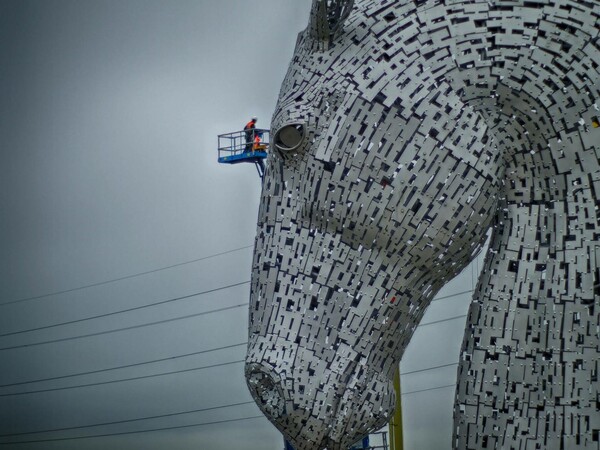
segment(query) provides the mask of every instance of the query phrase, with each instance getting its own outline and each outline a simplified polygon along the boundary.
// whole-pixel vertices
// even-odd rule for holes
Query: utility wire
[[[165,304],[198,296],[204,295],[250,283],[250,280],[232,284],[183,296],[160,301],[144,305],[92,316],[44,326],[6,333],[0,334],[0,337],[3,337],[52,328],[72,324],[110,316],[139,310]]]
[[[239,343],[196,352],[173,356],[147,361],[107,368],[52,377],[25,381],[0,385],[0,388],[18,386],[28,384],[50,381],[100,373],[127,368],[135,367],[145,365],[193,356],[247,345],[247,341]],[[402,376],[456,365],[459,363],[452,363],[400,373]]]
[[[399,374],[403,376],[422,372],[423,372],[442,368],[454,366],[458,365],[458,362],[454,363],[452,363],[430,367],[406,372],[402,372]]]
[[[37,434],[75,430],[95,427],[115,425],[140,421],[156,419],[203,412],[232,407],[242,406],[250,404],[254,404],[254,401],[243,402],[205,408],[178,412],[152,416],[108,422],[76,426],[52,429],[15,433],[0,435],[0,438]]]
[[[463,315],[456,316],[448,318],[435,321],[427,322],[428,323],[419,324],[418,327],[428,326],[431,325],[445,322],[463,318],[467,317],[467,314],[463,314]]]
[[[103,385],[138,380],[182,373],[234,364],[241,363],[245,360],[238,360],[229,362],[194,368],[165,372],[149,375],[112,380],[103,382],[99,382],[54,388],[43,389],[21,392],[0,394],[0,397],[5,397],[32,394],[65,390]],[[441,365],[400,373],[403,376],[457,365],[459,363],[450,363]],[[225,347],[179,356],[177,357],[182,357],[229,348],[248,344],[242,343]],[[96,371],[88,372],[86,374],[96,373],[145,364],[149,364],[147,362]],[[33,381],[16,383],[0,386],[1,387],[6,387],[30,383]],[[54,380],[76,376],[79,374],[51,378],[45,380]],[[165,358],[160,360],[152,361],[151,362],[165,361],[174,358]]]
[[[254,416],[246,417],[224,420],[192,424],[176,426],[158,428],[125,432],[100,434],[94,435],[72,437],[64,438],[46,439],[25,441],[5,442],[0,444],[0,446],[5,445],[30,444],[33,443],[50,442],[76,440],[116,436],[130,435],[169,430],[178,429],[220,424],[234,422],[257,419],[265,419],[265,415]]]
[[[113,329],[99,332],[91,333],[69,337],[50,340],[17,345],[0,348],[0,351],[24,348],[54,343],[62,342],[79,339],[103,335],[118,332],[135,329],[172,322],[189,318],[202,316],[234,309],[241,307],[247,307],[248,303],[244,303],[231,306],[203,312],[168,319],[137,325]]]
[[[27,435],[66,431],[103,426],[116,425],[126,423],[170,417],[232,407],[246,405],[254,403],[253,401],[247,401],[238,403],[172,413],[108,422],[52,429],[15,433],[0,435],[0,438],[13,437]],[[38,392],[42,392],[103,384],[107,384],[122,381],[129,381],[137,379],[155,377],[169,374],[186,372],[208,368],[215,367],[244,362],[242,360],[202,367],[198,368],[153,375],[122,380],[117,380],[108,382],[54,389],[7,395],[15,395]],[[401,375],[405,375],[432,370],[456,365],[459,363],[452,363],[401,373]],[[402,395],[408,395],[456,386],[456,384],[451,384],[440,386],[418,390],[402,393]],[[28,443],[33,442],[46,442],[46,440],[41,441],[28,441]],[[22,443],[27,443],[26,442],[14,442],[11,444]],[[5,445],[11,443],[0,443],[0,445]],[[246,345],[244,343],[236,345]],[[94,436],[85,436],[88,437],[96,437]]]
[[[62,438],[46,439],[23,441],[17,441],[0,443],[0,445],[12,445],[38,443],[86,439],[137,434],[152,432],[186,428],[210,425],[265,418],[264,414],[263,415],[253,416],[218,421],[167,427],[149,429],[116,433],[110,433]],[[135,421],[140,420],[145,420],[145,418],[135,419],[105,424],[90,425],[86,426],[55,430],[50,430],[27,433],[21,433],[18,435],[39,433],[91,427],[105,425],[109,425]],[[456,384],[451,384],[401,393],[402,396],[442,389],[452,387],[456,387]],[[157,418],[196,412],[200,411],[195,411],[176,413],[168,415],[150,417],[147,419]],[[213,409],[222,408],[230,406],[239,406],[237,405],[224,405],[226,406],[211,408]],[[4,435],[0,437],[16,436],[17,434],[11,435]],[[238,405],[240,405],[252,402],[245,402]]]
[[[117,282],[170,269],[225,255],[254,247],[254,245],[249,245],[199,258],[175,264],[137,273],[124,276],[103,281],[80,286],[73,288],[48,293],[15,300],[2,303],[0,303],[0,307],[8,305],[30,301],[48,297],[72,292]],[[459,293],[433,299],[432,301],[437,301],[466,293],[474,292],[470,290]]]
[[[438,301],[454,297],[470,293],[474,292],[474,290],[472,289],[470,290],[464,291],[453,294],[448,295],[440,297],[437,297],[432,300],[432,302]]]
[[[0,334],[0,337],[3,337],[48,329],[61,326],[77,323],[129,312],[156,306],[203,295],[231,288],[250,283],[250,280],[244,281],[212,289],[174,298],[151,303],[144,305],[111,312],[69,321],[38,327],[22,330],[5,333]],[[470,290],[457,293],[442,297],[437,298],[431,301],[437,301],[462,295],[474,291]]]
[[[424,389],[417,390],[404,393],[405,392],[401,392],[401,395],[408,395],[425,392],[452,387],[456,387],[456,382],[455,384],[451,384],[442,386],[435,387]]]
[[[78,373],[52,377],[7,384],[0,385],[1,388],[48,381],[52,381],[86,375],[96,374],[116,370],[161,362],[193,356],[243,346],[247,345],[246,341],[241,343],[205,350],[181,355],[172,356],[154,360],[135,363],[119,366]]]
[[[133,381],[159,377],[169,375],[179,374],[212,368],[242,363],[246,360],[243,359],[242,360],[230,361],[228,362],[204,366],[154,374],[121,379],[77,385],[55,388],[44,389],[20,392],[0,394],[0,397],[6,397],[31,394],[35,394],[49,392],[89,387],[112,384],[123,382]]]
[[[0,351],[17,349],[36,346],[67,341],[84,338],[108,334],[123,331],[161,324],[204,315],[220,312],[237,308],[244,306],[248,306],[247,303],[245,303],[227,307],[179,317],[158,321],[132,326],[81,335],[44,341],[5,347],[1,347]],[[417,327],[427,326],[467,317],[465,313],[464,315],[456,316],[445,319],[419,324]]]
[[[48,293],[40,295],[23,298],[7,302],[0,303],[0,307],[8,305],[30,301],[48,297],[72,292],[98,286],[104,285],[153,273],[181,266],[190,264],[204,260],[213,258],[253,247],[253,245],[249,245],[234,249],[187,261],[142,272],[111,279],[68,289]]]
[[[54,388],[43,389],[21,392],[0,394],[0,397],[5,397],[41,393],[65,390],[103,385],[112,384],[122,382],[132,381],[182,373],[235,364],[244,362],[244,360],[238,360],[229,362],[194,368],[158,373],[156,374],[133,377],[100,382],[91,383]],[[401,375],[403,376],[447,367],[456,365],[459,363],[451,363],[448,364],[430,367],[407,372],[402,372]],[[30,382],[25,382],[23,383],[17,383],[10,385],[5,385],[1,387],[13,386],[19,384],[32,383]],[[66,376],[64,377],[57,377],[50,379],[52,380],[70,377]],[[113,369],[105,369],[102,371],[115,370]],[[96,373],[101,371],[88,372],[91,373]],[[167,358],[158,361],[169,360]],[[237,344],[239,345],[246,345],[245,344]],[[124,367],[131,367],[132,365]],[[235,346],[227,346],[231,347]],[[148,363],[140,363],[144,364]]]

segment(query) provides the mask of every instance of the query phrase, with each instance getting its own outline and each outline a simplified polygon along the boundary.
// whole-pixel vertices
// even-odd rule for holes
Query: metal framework
[[[546,449],[597,450],[600,443],[600,147],[600,45],[600,2],[589,0],[314,0],[308,27],[299,37],[271,124],[276,151],[270,152],[263,184],[252,273],[246,377],[250,391],[263,412],[299,450],[341,450],[388,423],[396,405],[393,378],[406,346],[434,295],[476,256],[491,233],[486,262],[470,307],[459,364],[452,444],[456,450],[506,449],[523,450]]]

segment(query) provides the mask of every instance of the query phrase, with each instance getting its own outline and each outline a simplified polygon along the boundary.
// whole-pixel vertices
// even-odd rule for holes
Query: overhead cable
[[[152,307],[203,295],[231,288],[250,283],[250,280],[240,282],[208,290],[156,302],[139,306],[87,317],[53,324],[0,334],[0,337],[3,337],[48,329],[61,326],[102,318]],[[458,296],[464,294],[474,292],[471,290],[457,293],[442,297],[436,298],[432,301],[437,301]]]
[[[100,373],[127,368],[167,361],[213,352],[224,350],[247,345],[247,341],[242,343],[234,344],[195,352],[152,360],[118,366],[95,370],[64,375],[38,379],[0,385],[0,388],[9,387],[27,384],[43,382],[75,377]]]
[[[142,324],[98,332],[75,336],[24,344],[5,347],[1,347],[0,351],[17,349],[30,347],[67,341],[84,338],[108,334],[123,331],[151,326],[205,315],[225,311],[249,305],[247,303],[243,303],[223,308],[168,319]],[[416,328],[445,322],[467,317],[467,314],[461,315],[435,321],[419,324]]]
[[[190,264],[243,250],[253,248],[253,244],[199,258],[179,263],[129,275],[89,284],[84,285],[73,288],[48,293],[1,303],[0,302],[0,307],[13,304],[30,301],[52,296],[63,294],[108,284],[158,272]],[[432,301],[437,301],[453,297],[474,291],[470,290],[433,299]]]
[[[462,315],[455,316],[448,318],[434,321],[428,322],[421,324],[418,325],[418,327],[428,326],[430,325],[437,324],[450,321],[459,319],[467,317],[467,313]]]
[[[106,313],[73,320],[49,325],[22,330],[5,333],[0,334],[0,337],[4,337],[19,334],[47,329],[91,320],[129,312],[136,311],[143,309],[165,304],[207,294],[251,283],[249,280],[228,285],[186,295],[139,306]]]
[[[250,404],[255,404],[254,400],[242,402],[205,408],[158,415],[142,417],[138,418],[107,422],[91,424],[60,428],[23,432],[6,434],[0,435],[0,438],[37,434],[68,431],[104,426],[108,426],[147,420],[153,420],[163,418],[196,413],[210,411],[232,407],[242,406]]]
[[[469,290],[447,295],[440,297],[436,297],[431,301],[434,302],[455,297],[462,295],[467,294],[474,292],[474,291],[475,290],[471,289]]]
[[[0,303],[0,307],[17,303],[25,302],[76,291],[99,286],[137,277],[181,266],[190,264],[243,250],[254,247],[252,244],[234,249],[187,261],[142,272],[137,273],[124,276],[103,281],[84,285],[72,288],[24,298],[2,303]]]
[[[454,362],[456,363],[452,363],[441,365],[431,367],[405,372],[401,372],[400,375],[403,376],[418,373],[424,372],[437,369],[454,366],[458,365],[458,362]]]
[[[247,345],[247,341],[236,344],[229,345],[201,351],[178,355],[152,360],[101,369],[64,375],[37,379],[18,382],[5,384],[0,385],[0,388],[9,387],[35,383],[44,382],[95,374],[116,370],[151,364],[161,362],[193,356],[206,353],[224,350]],[[451,363],[442,365],[421,369],[406,372],[402,372],[401,375],[407,375],[456,365],[459,363]]]
[[[61,326],[102,318],[152,307],[203,295],[231,288],[250,283],[250,280],[244,281],[212,289],[156,302],[139,306],[87,317],[39,327],[5,333],[0,334],[0,337],[3,337],[48,329]],[[433,301],[441,300],[454,297],[474,291],[470,290],[434,299]],[[455,318],[460,318],[465,316],[458,316]],[[429,324],[423,324],[420,326],[424,326]]]
[[[252,416],[209,422],[157,428],[124,432],[99,434],[93,435],[48,439],[44,439],[23,441],[1,442],[0,446],[6,445],[30,444],[35,443],[65,441],[116,436],[137,434],[195,427],[210,425],[257,419],[265,419],[265,415]],[[456,384],[451,384],[401,393],[404,396],[409,395],[452,387],[456,387]],[[27,433],[21,434],[32,434],[55,431],[60,431],[72,429],[100,426],[104,424],[93,425],[78,427],[72,427],[67,429],[51,430]],[[147,419],[142,418],[105,424],[108,425]],[[169,415],[150,417],[153,418],[168,417]],[[4,435],[0,437],[7,437],[16,436],[17,434],[11,435]],[[188,412],[180,412],[171,415],[185,414]],[[222,407],[234,406],[238,405],[226,405]],[[249,403],[253,402],[244,402],[239,405]]]
[[[426,392],[436,390],[452,387],[456,387],[456,383],[452,384],[440,386],[429,388],[423,389],[407,392],[401,392],[401,395],[410,395],[418,393]]]
[[[32,444],[31,443],[66,441],[86,439],[127,435],[138,434],[170,430],[196,427],[234,422],[257,419],[266,419],[265,415],[258,415],[256,416],[244,417],[224,420],[183,425],[149,429],[124,432],[99,434],[95,435],[81,436],[62,438],[22,441],[6,442],[0,443],[0,446],[5,445]]]
[[[0,397],[5,397],[49,392],[89,387],[111,384],[122,382],[132,381],[170,375],[217,367],[228,365],[236,364],[244,362],[244,360],[238,360],[229,362],[194,368],[165,372],[149,375],[118,379],[108,381],[66,386],[55,388],[40,389],[36,390],[0,394]],[[458,363],[451,363],[405,372],[401,372],[402,376],[458,365]],[[0,386],[6,387],[30,383],[32,382],[25,382],[21,383],[16,383]],[[63,377],[55,377],[48,380],[53,380],[71,377],[65,376]],[[115,368],[102,370],[104,371],[115,370]],[[102,371],[93,371],[87,373],[97,373]],[[172,358],[166,358],[158,361],[168,360]],[[117,368],[131,367],[132,365]],[[136,365],[147,364],[147,363],[134,364]],[[235,346],[229,346],[224,348],[230,348]],[[245,343],[237,345],[245,345]],[[183,355],[183,357],[188,355]]]
[[[1,347],[0,351],[17,349],[67,341],[72,340],[96,336],[145,327],[191,318],[238,308],[243,306],[247,306],[247,303],[244,303],[231,306],[189,315],[182,316],[138,325],[125,327],[93,333],[51,340],[37,342],[6,347]],[[419,324],[416,328],[445,322],[467,317],[467,314],[461,315],[435,321]]]
[[[68,337],[25,344],[16,345],[0,348],[0,351],[18,349],[42,345],[61,342],[97,336],[118,332],[141,328],[196,317],[202,316],[248,306],[248,303],[244,303],[226,307],[178,317],[147,323],[131,326],[119,328],[98,332]]]
[[[145,379],[154,378],[164,376],[184,373],[225,366],[242,363],[246,360],[243,359],[241,360],[231,361],[223,363],[215,364],[204,366],[160,373],[127,378],[107,381],[68,386],[55,388],[42,389],[29,391],[10,393],[6,393],[0,394],[0,397],[6,397],[51,392],[81,388],[98,386]]]

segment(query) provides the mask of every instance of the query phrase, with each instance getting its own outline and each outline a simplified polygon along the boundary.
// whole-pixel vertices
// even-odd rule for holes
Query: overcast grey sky
[[[311,0],[179,0],[0,1],[0,377],[0,447],[20,449],[131,449],[278,450],[283,446],[279,433],[263,417],[252,403],[243,380],[242,363],[246,335],[251,253],[261,184],[252,166],[221,166],[216,163],[216,135],[241,128],[251,115],[259,116],[258,126],[268,128],[280,85],[292,55],[297,33],[306,25]],[[453,388],[444,388],[405,395],[405,431],[408,449],[439,450],[449,449]],[[419,328],[401,367],[404,372],[456,362],[465,319],[458,318]],[[455,364],[403,377],[403,391],[408,392],[453,384],[456,376]],[[433,304],[423,322],[448,319],[464,314],[470,295],[463,293]],[[471,267],[439,295],[444,296],[472,290],[476,267]],[[231,250],[237,251],[187,264],[180,264]],[[178,300],[174,299],[214,289],[218,291]],[[119,434],[161,428],[173,429],[143,433]],[[37,443],[2,445],[14,441],[46,441]],[[70,439],[88,435],[111,435],[85,439]],[[173,300],[147,309],[138,307]],[[198,411],[238,403],[243,405]],[[150,271],[144,275],[104,282]],[[19,434],[62,429],[49,433]],[[226,346],[232,348],[197,353]]]

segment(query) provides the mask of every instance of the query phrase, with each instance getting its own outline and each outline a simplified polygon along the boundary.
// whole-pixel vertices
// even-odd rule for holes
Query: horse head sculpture
[[[459,376],[455,445],[461,448],[483,448],[481,438],[469,436],[468,427],[482,426],[477,416],[486,409],[499,425],[532,412],[525,407],[490,404],[489,398],[504,395],[520,359],[539,361],[546,343],[531,338],[531,329],[542,328],[566,297],[573,299],[568,312],[592,324],[598,307],[598,251],[591,245],[598,222],[596,189],[600,189],[598,111],[598,7],[586,0],[543,1],[313,0],[309,25],[299,36],[272,121],[273,144],[262,191],[253,264],[246,377],[250,391],[263,412],[299,450],[341,450],[388,421],[395,403],[392,380],[402,354],[428,305],[440,288],[474,259],[492,229],[490,249],[469,318]],[[588,329],[584,345],[572,347],[577,355],[592,345],[598,353],[598,335]],[[583,379],[587,374],[598,392],[597,368],[582,363],[578,370]],[[569,257],[581,258],[563,278],[559,273]],[[498,365],[505,354],[504,369],[481,370],[487,358]],[[515,381],[521,386],[539,381],[540,371],[530,370],[530,378]],[[598,426],[598,408],[587,399],[588,419],[594,410]],[[512,439],[494,428],[508,443],[523,439],[516,430]],[[570,213],[583,218],[580,226],[566,220]],[[486,376],[497,386],[489,392]]]

